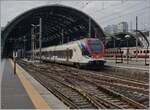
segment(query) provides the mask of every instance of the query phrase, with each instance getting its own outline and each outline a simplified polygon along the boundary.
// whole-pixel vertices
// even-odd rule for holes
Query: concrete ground
[[[48,108],[55,109],[68,109],[68,107],[56,97],[51,93],[37,81],[29,74],[22,68],[18,65],[17,66],[17,74],[14,75],[13,70],[13,65],[12,61],[7,59],[3,59],[2,62],[2,76],[1,101],[1,108],[4,109],[45,109],[43,108],[48,109]]]
[[[17,75],[14,75],[13,70],[13,68],[9,61],[5,59],[6,60],[2,60],[3,67],[3,71],[1,87],[1,105],[2,109],[35,109],[34,105],[33,104],[25,90],[19,79]]]

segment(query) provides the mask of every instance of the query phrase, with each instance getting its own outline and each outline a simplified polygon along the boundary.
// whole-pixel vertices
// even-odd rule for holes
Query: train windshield
[[[103,51],[103,45],[101,41],[99,40],[90,40],[88,41],[88,45],[89,47],[91,52],[94,53],[102,53]]]
[[[82,55],[90,56],[90,54],[87,47],[86,47],[84,43],[82,44],[81,42],[80,47],[82,51]]]

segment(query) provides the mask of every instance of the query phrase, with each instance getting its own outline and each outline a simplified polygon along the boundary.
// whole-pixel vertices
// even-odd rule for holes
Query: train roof
[[[46,47],[41,49],[43,50],[43,51],[51,47],[64,46],[78,42],[88,40],[101,40],[97,38],[84,38],[79,40],[68,42],[63,44],[52,46]],[[39,51],[39,49],[37,49],[34,51]],[[32,50],[28,51],[29,52]]]
[[[84,38],[79,40],[73,41],[66,43],[64,44],[68,44],[81,41],[88,40],[100,40],[97,38]]]

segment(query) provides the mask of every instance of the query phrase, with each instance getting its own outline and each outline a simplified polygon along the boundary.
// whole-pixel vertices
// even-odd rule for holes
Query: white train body
[[[67,43],[62,45],[48,47],[46,48],[42,48],[42,52],[41,59],[45,61],[48,61],[62,63],[67,64],[80,65],[104,65],[105,61],[103,56],[104,48],[103,44],[99,39],[91,38],[87,38],[85,39],[84,39]],[[36,55],[35,56],[36,59],[39,59],[39,49],[38,49],[36,50],[35,51]],[[33,53],[30,51],[27,53],[31,55]],[[91,48],[91,49],[89,48],[90,46]]]

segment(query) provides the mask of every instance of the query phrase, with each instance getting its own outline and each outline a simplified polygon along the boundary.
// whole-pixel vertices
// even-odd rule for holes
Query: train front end
[[[82,50],[82,52],[83,58],[84,56],[87,62],[86,66],[96,67],[97,66],[103,66],[106,62],[104,58],[104,46],[101,40],[94,38],[88,38],[90,39],[86,39],[82,41],[81,42],[81,46],[79,46],[83,48],[81,48]]]

